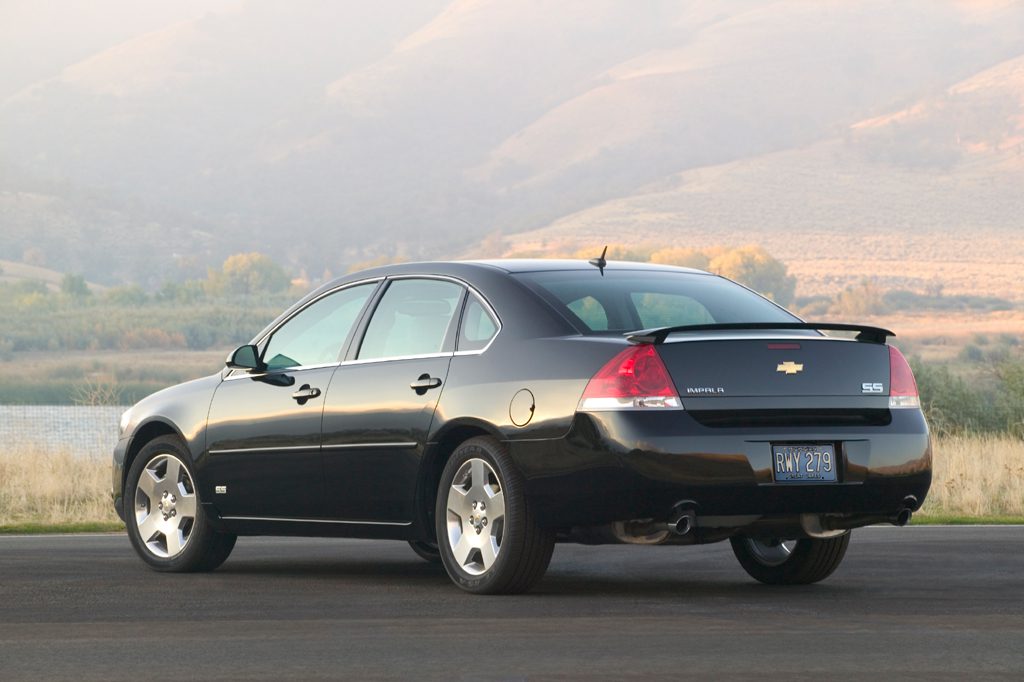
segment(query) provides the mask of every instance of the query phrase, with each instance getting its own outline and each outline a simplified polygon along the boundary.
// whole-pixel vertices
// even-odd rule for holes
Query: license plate
[[[777,483],[837,483],[837,461],[834,445],[830,444],[772,444],[774,476]]]

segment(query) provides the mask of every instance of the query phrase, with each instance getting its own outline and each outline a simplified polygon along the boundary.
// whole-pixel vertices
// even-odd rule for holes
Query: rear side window
[[[684,272],[621,270],[605,269],[603,278],[596,269],[519,273],[515,275],[577,326],[582,333],[625,332],[657,327],[723,323],[762,322],[799,322],[797,318],[766,299],[726,279],[711,275]]]
[[[479,300],[474,296],[470,296],[464,312],[457,347],[458,351],[472,351],[484,349],[498,331],[497,323]]]
[[[449,328],[464,291],[460,285],[444,280],[420,279],[402,279],[391,282],[376,308],[364,336],[357,359],[380,359],[407,356],[433,354],[452,350],[447,341]]]

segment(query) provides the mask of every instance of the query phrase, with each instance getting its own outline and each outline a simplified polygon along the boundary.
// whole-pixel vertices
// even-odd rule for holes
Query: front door
[[[284,517],[312,518],[322,515],[323,490],[320,445],[324,396],[335,367],[304,369],[299,368],[253,377],[235,376],[224,381],[216,392],[210,411],[208,433],[209,454],[202,478],[209,490],[203,490],[203,499],[212,501],[222,516],[267,518]]]
[[[391,280],[370,319],[360,345],[350,353],[352,359],[339,366],[331,381],[324,410],[323,447],[326,514],[335,519],[384,523],[407,523],[413,520],[421,454],[428,437],[436,405],[444,387],[454,347],[455,328],[464,290],[460,285],[444,279],[410,278]]]
[[[320,450],[323,409],[328,386],[354,328],[378,282],[345,287],[314,300],[283,322],[262,343],[261,359],[266,367],[261,371],[247,373],[236,369],[216,390],[210,409],[207,436],[208,455],[203,468],[203,499],[211,501],[222,516],[260,518],[315,518],[324,516],[323,464]]]

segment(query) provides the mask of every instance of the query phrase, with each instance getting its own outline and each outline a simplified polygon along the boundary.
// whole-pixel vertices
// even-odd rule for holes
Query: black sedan
[[[704,271],[605,260],[592,261],[522,260],[407,264],[367,270],[333,281],[306,296],[230,357],[221,373],[154,393],[124,413],[113,465],[113,502],[141,559],[158,571],[213,570],[227,559],[238,535],[343,536],[405,540],[425,559],[442,562],[455,584],[473,593],[525,592],[544,575],[556,543],[698,544],[729,540],[741,565],[755,579],[773,584],[814,583],[830,575],[843,559],[853,528],[884,522],[903,525],[923,502],[931,481],[931,444],[911,369],[899,351],[886,343],[889,331],[868,326],[807,323],[742,286]],[[823,335],[834,328],[856,334],[855,338]]]

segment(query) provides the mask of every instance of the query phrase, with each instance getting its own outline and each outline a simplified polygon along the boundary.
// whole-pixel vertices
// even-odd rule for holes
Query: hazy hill
[[[4,0],[0,5],[0,101],[34,83],[58,75],[61,70],[111,46],[147,32],[158,30],[170,24],[196,19],[212,11],[222,11],[238,4],[238,0],[95,0],[73,3],[66,0]]]
[[[1024,78],[1024,4],[1018,2],[836,1],[561,2],[482,0],[394,2],[254,2],[222,7],[115,42],[0,101],[0,230],[0,257],[19,261],[38,239],[36,258],[52,268],[81,270],[98,281],[142,280],[189,274],[236,251],[263,250],[285,263],[315,272],[380,255],[423,257],[460,254],[489,234],[532,231],[506,242],[539,244],[577,236],[598,241],[627,229],[665,241],[772,242],[789,261],[786,232],[848,235],[897,233],[909,238],[929,230],[955,235],[971,229],[1020,231]],[[38,20],[24,28],[48,45]],[[800,254],[828,241],[805,238]]]
[[[0,260],[0,283],[25,283],[42,284],[48,291],[59,291],[65,274],[48,269],[19,262]],[[86,284],[92,291],[103,291],[101,286],[90,283]]]
[[[548,251],[579,247],[582,237],[593,243],[631,241],[661,243],[668,237],[692,247],[754,242],[764,245],[798,276],[802,294],[824,293],[872,277],[887,286],[922,289],[942,281],[949,293],[994,295],[1014,299],[1024,298],[1024,123],[1024,57],[1001,63],[909,106],[847,126],[838,137],[799,148],[686,171],[648,185],[624,197],[609,200],[557,220],[545,228],[516,235],[509,249]]]

